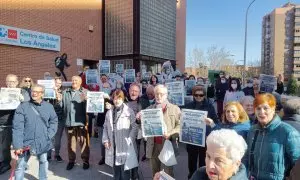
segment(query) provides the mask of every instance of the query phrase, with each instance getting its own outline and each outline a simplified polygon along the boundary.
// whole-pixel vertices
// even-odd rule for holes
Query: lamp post
[[[246,70],[246,61],[247,47],[247,31],[248,17],[248,13],[251,6],[256,0],[252,0],[252,1],[249,5],[246,11],[245,26],[245,35],[244,39],[245,37],[244,46],[244,67]]]

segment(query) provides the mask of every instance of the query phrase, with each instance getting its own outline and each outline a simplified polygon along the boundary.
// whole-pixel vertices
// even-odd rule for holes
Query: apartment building
[[[275,9],[270,13],[263,17],[262,28],[262,49],[261,54],[262,58],[261,65],[261,69],[262,73],[267,74],[278,76],[279,74],[283,74],[286,82],[292,75],[297,79],[300,85],[300,5],[288,3],[280,7]]]

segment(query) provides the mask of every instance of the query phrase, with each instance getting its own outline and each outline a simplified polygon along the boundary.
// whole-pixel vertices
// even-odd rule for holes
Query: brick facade
[[[0,69],[0,86],[4,85],[6,74],[11,73],[18,75],[20,79],[25,76],[30,76],[35,80],[43,78],[44,72],[49,71],[53,77],[56,70],[54,63],[54,58],[66,52],[68,56],[68,62],[72,65],[64,70],[69,80],[74,75],[78,74],[79,67],[76,64],[76,59],[78,58],[97,61],[102,58],[102,24],[101,1],[97,0],[86,0],[82,1],[66,0],[7,0],[1,0],[0,13],[0,24],[30,30],[57,35],[61,36],[61,50],[60,52],[6,45],[0,44],[0,60],[1,64]],[[89,25],[93,25],[93,32],[89,32]]]

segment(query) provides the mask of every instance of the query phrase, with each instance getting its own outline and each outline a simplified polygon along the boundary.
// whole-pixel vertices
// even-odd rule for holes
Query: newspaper
[[[260,92],[266,92],[270,93],[274,92],[277,88],[277,81],[275,76],[270,75],[260,74],[259,81],[260,79],[260,86],[259,84],[260,90]]]
[[[122,64],[116,64],[116,70],[115,68],[116,73],[124,73],[124,65]]]
[[[168,91],[168,99],[170,103],[175,104],[179,106],[183,106],[184,104],[184,95],[185,97],[183,82],[181,81],[174,81],[176,82],[172,82],[166,83],[166,84]]]
[[[186,109],[182,109],[180,131],[180,142],[181,142],[194,145],[199,146],[205,147],[206,127],[205,119],[207,116],[207,111],[192,110]]]
[[[86,74],[86,84],[98,84],[99,82],[99,75],[97,70],[95,69],[89,69],[85,72]]]
[[[185,86],[186,94],[187,96],[192,95],[192,89],[196,84],[196,80],[185,80]]]
[[[99,73],[102,74],[106,74],[110,73],[110,60],[100,60],[99,63]]]
[[[126,69],[125,72],[125,83],[131,83],[135,82],[135,69]]]
[[[20,99],[21,89],[19,88],[1,88],[0,97],[0,110],[13,110],[17,108],[18,107],[20,103]]]
[[[104,93],[102,92],[94,92],[88,91],[87,94],[87,103],[86,108],[88,113],[103,113],[104,111]]]
[[[159,180],[175,180],[175,179],[163,171],[158,172],[160,173],[160,177]]]
[[[147,137],[162,136],[163,134],[163,113],[161,108],[157,109],[150,109],[142,110],[141,113],[141,117],[142,133],[143,137]]]
[[[45,89],[43,98],[46,99],[56,99],[55,86],[55,80],[37,80],[37,84],[42,85],[43,85]]]

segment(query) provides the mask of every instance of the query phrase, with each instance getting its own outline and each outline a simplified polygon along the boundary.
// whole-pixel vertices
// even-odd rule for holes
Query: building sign
[[[4,44],[11,45],[27,47],[56,51],[60,51],[60,42],[61,44],[60,36],[34,31],[23,29],[2,25],[0,25],[0,44]]]

